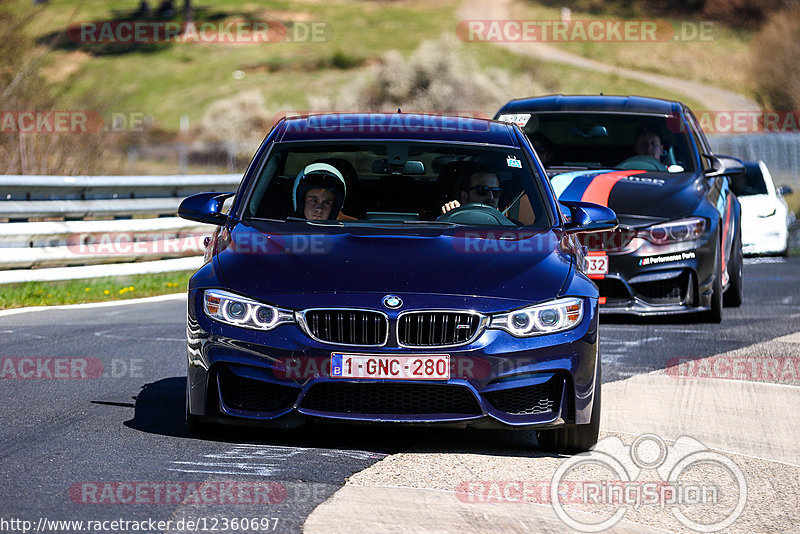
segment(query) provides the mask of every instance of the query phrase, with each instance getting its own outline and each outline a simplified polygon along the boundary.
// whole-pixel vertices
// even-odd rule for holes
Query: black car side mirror
[[[776,190],[777,194],[782,196],[789,195],[793,194],[793,190],[791,187],[787,186],[783,185],[785,186],[781,186]]]
[[[735,157],[723,155],[714,155],[704,154],[702,155],[710,160],[712,168],[706,172],[706,177],[711,178],[715,178],[719,176],[726,176],[730,177],[746,173],[743,161]]]
[[[182,218],[189,220],[216,225],[224,225],[228,217],[222,211],[224,201],[228,198],[236,194],[232,192],[221,193],[215,192],[210,193],[202,193],[193,195],[184,199],[179,206],[178,211],[178,215]]]
[[[568,208],[571,214],[571,220],[564,225],[564,229],[568,233],[601,232],[615,229],[619,223],[616,215],[614,211],[607,207],[596,204],[576,201],[561,201],[560,203]]]

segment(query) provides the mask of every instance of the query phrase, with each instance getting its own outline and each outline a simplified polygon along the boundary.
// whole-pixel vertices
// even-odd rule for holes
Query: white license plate
[[[609,267],[608,256],[604,253],[599,254],[591,254],[587,256],[588,266],[586,275],[606,275],[609,271]]]
[[[364,378],[410,380],[445,380],[450,378],[450,355],[430,355],[396,356],[361,354],[331,353],[331,378]]]

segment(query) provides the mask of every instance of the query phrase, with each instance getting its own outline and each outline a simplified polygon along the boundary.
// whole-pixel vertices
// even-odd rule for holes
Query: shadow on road
[[[315,422],[290,430],[269,428],[210,425],[207,431],[192,436],[188,433],[184,425],[185,377],[173,377],[146,384],[136,397],[134,418],[123,423],[127,427],[144,432],[168,436],[232,443],[243,443],[344,450],[370,451],[379,454],[392,454],[400,452],[435,453],[462,453],[525,457],[558,456],[536,449],[534,431],[507,430],[453,429],[424,426],[409,426]]]

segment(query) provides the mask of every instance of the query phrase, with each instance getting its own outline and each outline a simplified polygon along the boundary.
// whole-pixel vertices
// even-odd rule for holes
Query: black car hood
[[[552,183],[559,200],[591,202],[607,206],[615,211],[621,224],[636,227],[648,226],[655,223],[689,216],[693,213],[705,193],[705,180],[692,173],[677,173],[606,169],[569,172],[556,175],[552,179]]]
[[[571,256],[562,252],[557,234],[551,230],[534,232],[516,229],[481,230],[449,227],[404,228],[346,227],[325,227],[303,223],[264,223],[254,221],[237,224],[230,233],[224,231],[215,260],[231,290],[257,298],[268,299],[270,295],[294,293],[340,293],[344,292],[411,293],[476,296],[537,302],[558,296],[570,272]]]

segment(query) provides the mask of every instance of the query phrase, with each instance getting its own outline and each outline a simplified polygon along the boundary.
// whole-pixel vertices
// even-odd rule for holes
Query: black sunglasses
[[[494,197],[499,197],[503,190],[502,187],[491,187],[484,185],[477,185],[469,188],[468,191],[475,190],[478,195],[484,197],[488,196],[491,191]]]

